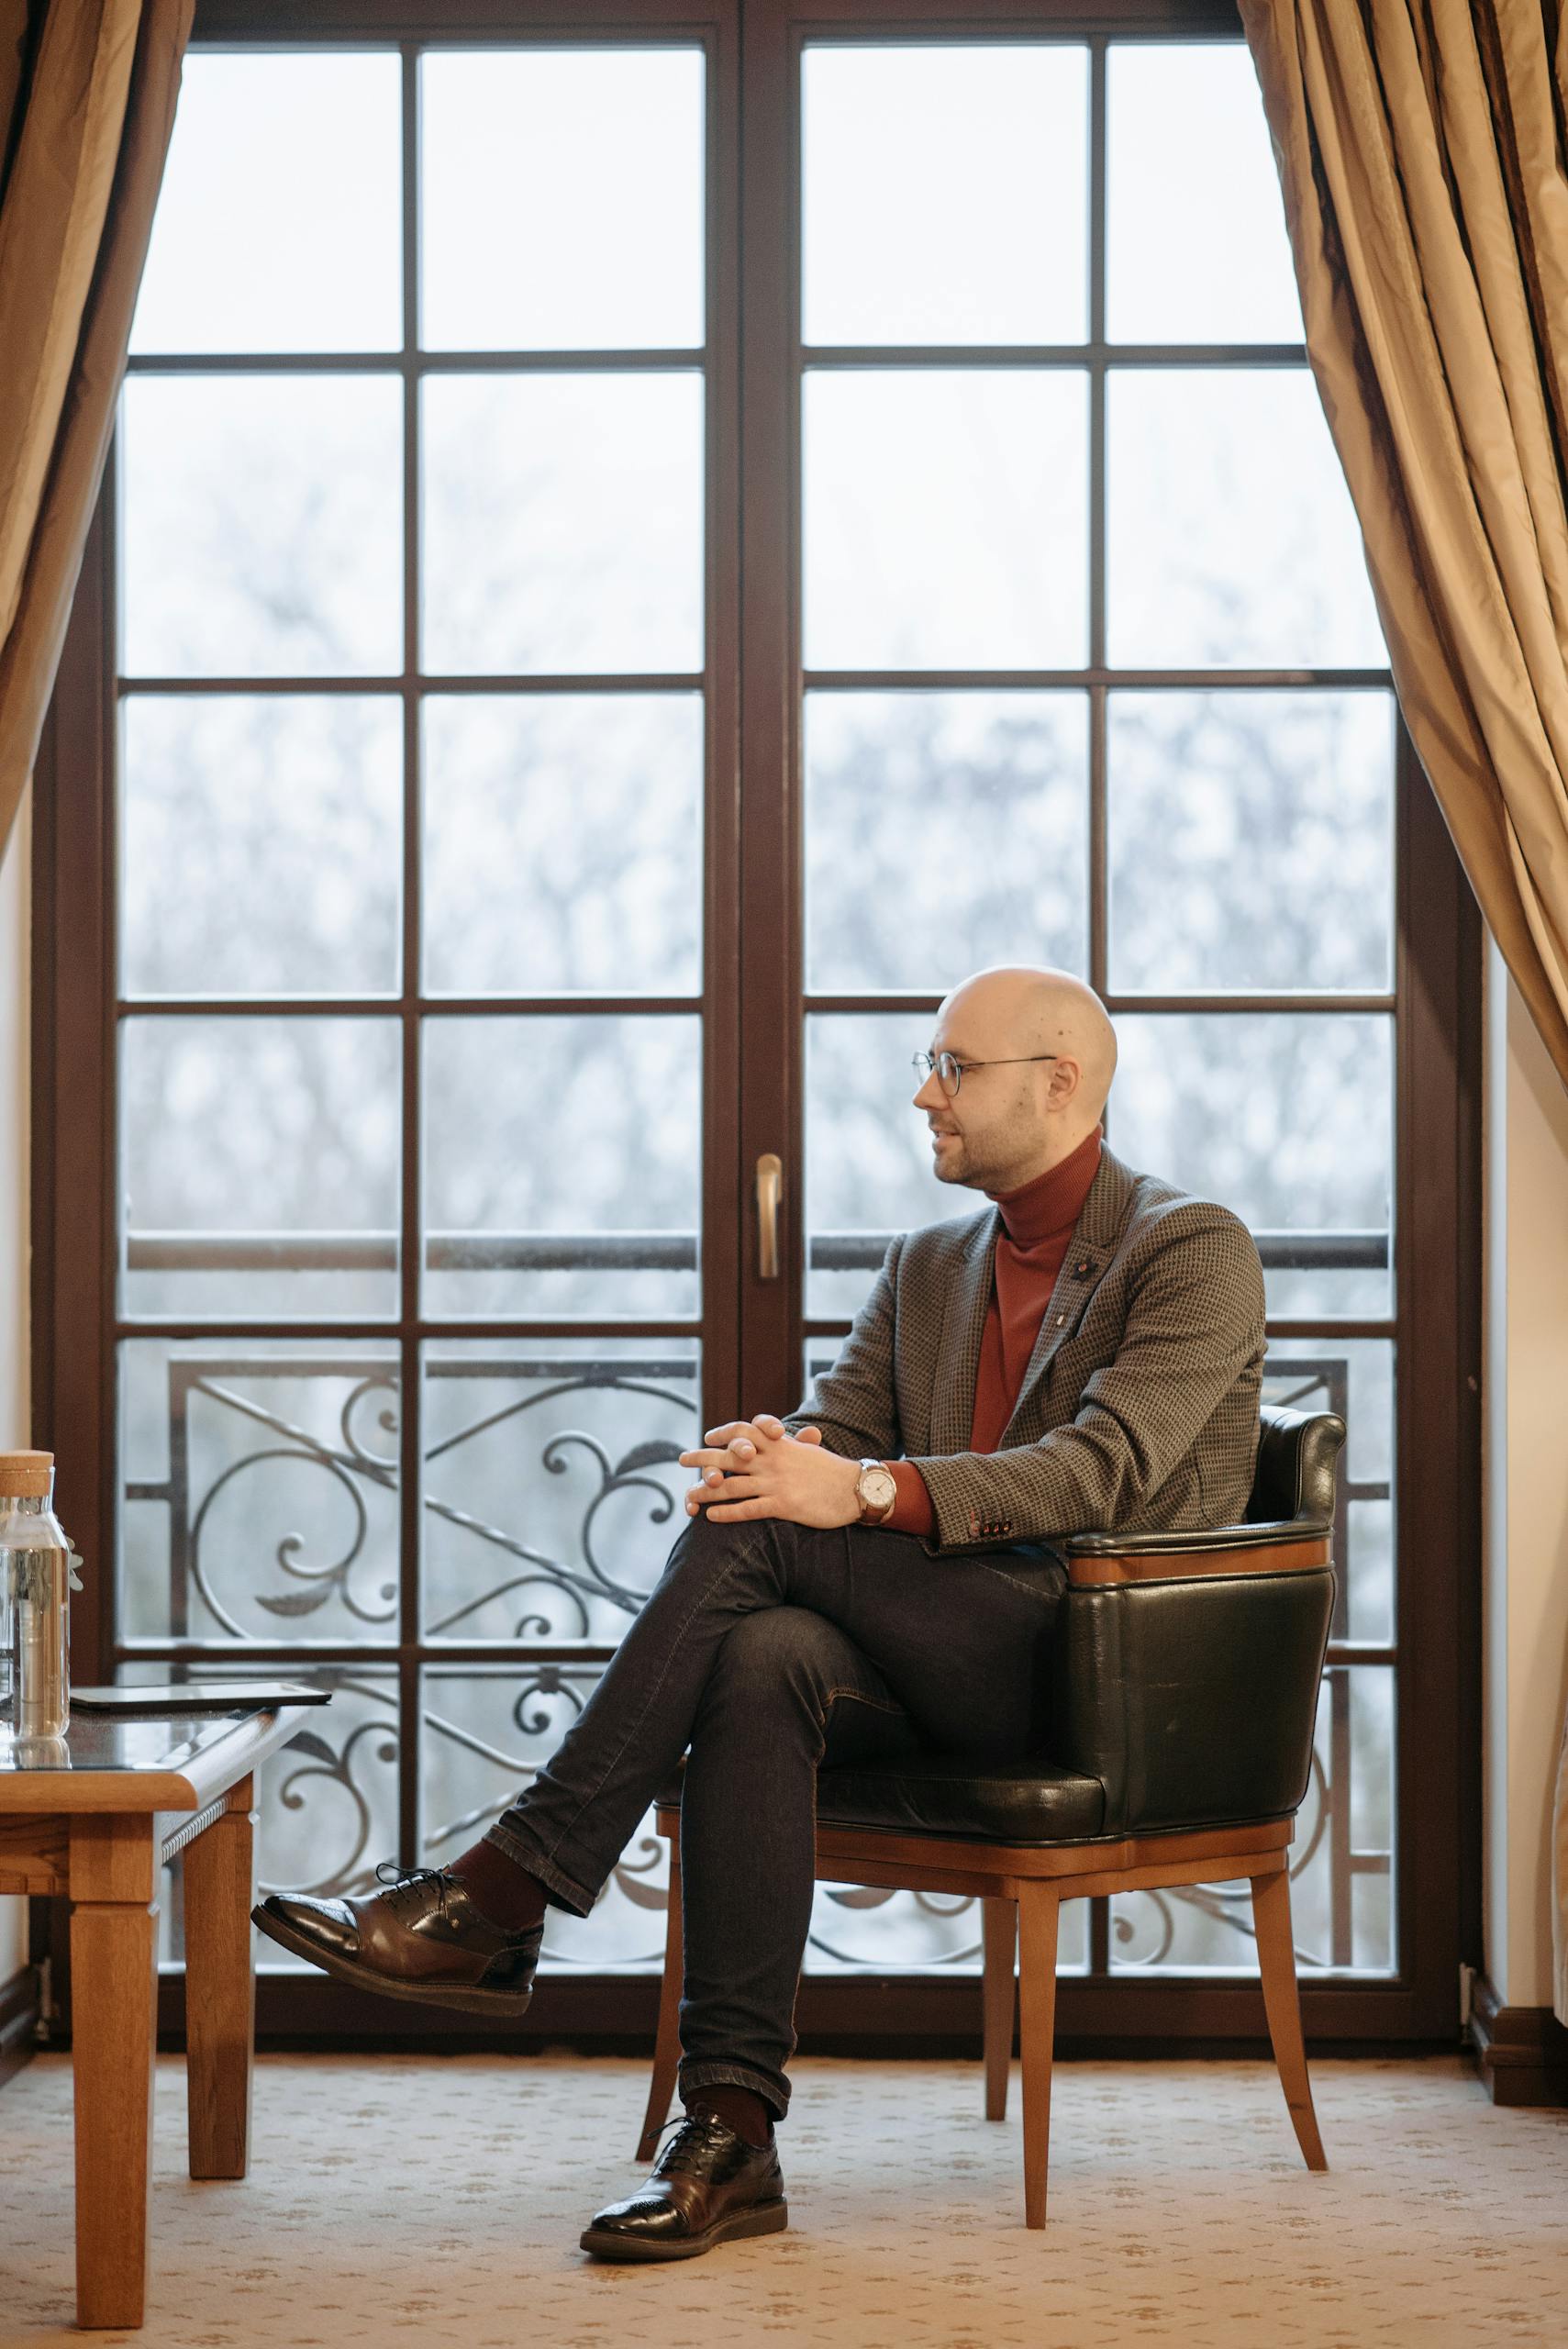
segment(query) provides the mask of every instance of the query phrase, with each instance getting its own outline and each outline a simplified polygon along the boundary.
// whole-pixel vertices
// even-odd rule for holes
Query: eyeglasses
[[[1053,1053],[1003,1058],[995,1060],[962,1063],[951,1052],[943,1052],[933,1056],[927,1051],[913,1053],[911,1063],[919,1075],[922,1084],[934,1073],[944,1094],[951,1099],[959,1094],[962,1075],[970,1069],[1056,1060],[1059,1056]]]

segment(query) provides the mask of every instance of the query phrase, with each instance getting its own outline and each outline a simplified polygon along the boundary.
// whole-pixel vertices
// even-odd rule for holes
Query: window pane
[[[911,1105],[920,1082],[909,1063],[912,1052],[929,1046],[932,1022],[930,1014],[812,1015],[806,1020],[806,1123],[807,1260],[805,1310],[809,1317],[850,1316],[868,1294],[892,1234],[945,1218],[971,1214],[989,1205],[984,1194],[957,1185],[941,1185],[932,1172],[929,1131],[925,1114]]]
[[[425,1360],[425,1609],[428,1638],[617,1642],[657,1580],[673,1543],[687,1525],[683,1497],[694,1479],[677,1455],[701,1439],[698,1343],[694,1339],[595,1337],[514,1341],[448,1341],[428,1348]]]
[[[321,352],[394,349],[401,344],[401,69],[396,52],[264,54],[250,49],[242,54],[186,54],[177,110],[130,340],[131,353]]]
[[[1182,990],[1384,989],[1391,985],[1396,705],[1385,693],[1237,691],[1204,693],[1113,693],[1107,701],[1111,985],[1168,994]]]
[[[701,376],[687,373],[440,377],[423,386],[426,440],[423,640],[425,666],[439,673],[697,672],[702,666],[703,420]]]
[[[1086,654],[1086,378],[1077,371],[963,370],[806,372],[804,392],[806,662],[814,668],[1076,666]]]
[[[262,1763],[256,1780],[258,1895],[284,1891],[322,1897],[375,1892],[377,1864],[397,1859],[399,1725],[396,1681],[392,1674],[371,1666],[291,1666],[288,1679],[332,1690],[331,1703],[295,1715],[302,1725]],[[164,1868],[158,1962],[176,1965],[185,1959],[183,1854]],[[267,1678],[254,1665],[216,1668],[205,1660],[187,1665],[153,1661],[119,1666],[121,1683]],[[254,1943],[257,1970],[320,1978],[306,1962],[263,1935]]]
[[[807,48],[803,60],[804,340],[808,343],[1003,343],[1078,341],[1086,332],[1087,51],[1081,46],[834,46]]]
[[[431,1314],[638,1317],[685,1315],[698,1308],[700,1024],[696,1017],[510,1017],[430,1019],[425,1036],[427,1308]]]
[[[1394,1769],[1394,1674],[1384,1666],[1333,1667],[1325,1673],[1318,1706],[1312,1772],[1289,1854],[1293,1940],[1299,1957],[1318,1969],[1396,1970],[1389,1861]],[[1111,1900],[1112,1971],[1206,1970],[1257,1974],[1250,1888],[1246,1883],[1214,1880],[1198,1886],[1117,1894]]]
[[[1370,589],[1360,530],[1313,377],[1306,369],[1112,369],[1107,379],[1107,622],[1110,660],[1122,664],[1268,665],[1386,665],[1387,656]]]
[[[1392,1641],[1395,1622],[1394,1491],[1395,1359],[1391,1341],[1322,1337],[1270,1339],[1264,1371],[1263,1401],[1305,1412],[1334,1410],[1346,1419],[1347,1440],[1337,1467],[1337,1491],[1345,1503],[1346,1538],[1334,1555],[1340,1592],[1333,1633],[1362,1643]]]
[[[697,695],[436,696],[425,703],[426,962],[430,987],[451,992],[696,991],[701,984],[703,707]]]
[[[422,342],[429,350],[692,347],[703,342],[704,60],[697,49],[437,52],[421,58]]]
[[[124,702],[121,930],[126,990],[137,994],[345,993],[396,990],[398,974],[402,791],[402,709],[395,698],[200,696],[188,697],[131,696]]]
[[[398,1618],[397,1360],[390,1345],[219,1337],[200,1341],[138,1340],[120,1348],[121,1632],[124,1637],[314,1642],[396,1641]]]
[[[123,1295],[127,1314],[289,1316],[385,1314],[396,1309],[400,1051],[398,1023],[388,1018],[168,1016],[128,1018],[121,1029],[124,1235]]]
[[[1301,341],[1304,330],[1277,172],[1251,52],[1243,42],[1113,43],[1107,49],[1106,331],[1112,340],[1148,342]]]
[[[1256,1233],[1278,1235],[1272,1254],[1294,1257],[1294,1264],[1265,1263],[1269,1310],[1275,1316],[1379,1314],[1389,1311],[1392,1251],[1393,1019],[1374,1014],[1120,1014],[1116,1019],[1119,1061],[1107,1110],[1106,1139],[1123,1160],[1231,1208]]]
[[[1018,959],[1084,971],[1086,955],[1087,825],[1087,704],[1081,693],[817,693],[807,697],[806,737],[808,986],[817,990],[945,989],[965,970]]]
[[[126,383],[120,445],[124,468],[124,666],[130,675],[356,675],[401,668],[402,389],[395,378],[378,376],[137,377]]]

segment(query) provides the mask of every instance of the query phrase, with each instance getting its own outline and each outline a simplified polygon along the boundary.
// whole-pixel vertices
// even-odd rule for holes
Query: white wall
[[[1485,943],[1485,1174],[1484,1496],[1484,1879],[1485,1966],[1492,1985],[1506,2004],[1549,2007],[1552,2004],[1551,1809],[1568,1680],[1568,1097],[1490,940]]]
[[[30,1442],[28,1311],[28,1076],[30,793],[0,863],[0,1449],[24,1447]],[[26,1955],[25,1903],[0,1898],[0,1987],[13,1976]]]

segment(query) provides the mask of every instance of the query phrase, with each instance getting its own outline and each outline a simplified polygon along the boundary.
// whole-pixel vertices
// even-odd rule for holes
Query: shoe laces
[[[434,1883],[439,1889],[440,1909],[445,1911],[449,1879],[446,1870],[422,1865],[403,1867],[394,1861],[387,1860],[376,1865],[375,1873],[377,1881],[387,1887],[389,1898],[395,1901],[399,1894],[415,1892],[428,1883]]]
[[[727,2135],[735,2133],[714,2114],[687,2114],[673,2116],[660,2132],[661,2136],[673,2128],[679,2132],[660,2152],[653,2165],[656,2174],[667,2176],[679,2172],[696,2173],[705,2169],[715,2149],[715,2131],[722,2131]]]

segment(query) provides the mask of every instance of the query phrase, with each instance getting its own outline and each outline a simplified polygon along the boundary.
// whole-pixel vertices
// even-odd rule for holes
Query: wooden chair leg
[[[1292,1929],[1288,1872],[1284,1868],[1250,1879],[1262,1983],[1274,2057],[1296,2134],[1309,2171],[1326,2171],[1328,2165],[1314,2111],[1305,2051]]]
[[[983,2027],[985,2118],[994,2121],[1005,2121],[1009,2076],[1015,2006],[1015,1960],[1018,1934],[1018,1907],[1012,1899],[987,1898],[982,1900],[984,1945]]]
[[[186,2012],[189,2167],[193,2179],[239,2179],[247,2174],[255,2015],[250,1912],[254,1900],[254,1823],[250,1779],[231,1796],[231,1807],[186,1847],[183,1855],[186,1934]]]
[[[1023,1886],[1018,1902],[1020,2038],[1022,2080],[1026,2225],[1032,2230],[1046,2224],[1051,2091],[1053,2049],[1060,1894],[1054,1883],[1040,1881]]]
[[[666,1945],[651,2088],[636,2158],[640,2162],[652,2157],[660,2132],[669,2116],[679,2063],[679,2011],[684,1965],[681,1867],[678,1843],[673,1843],[670,1866]]]

